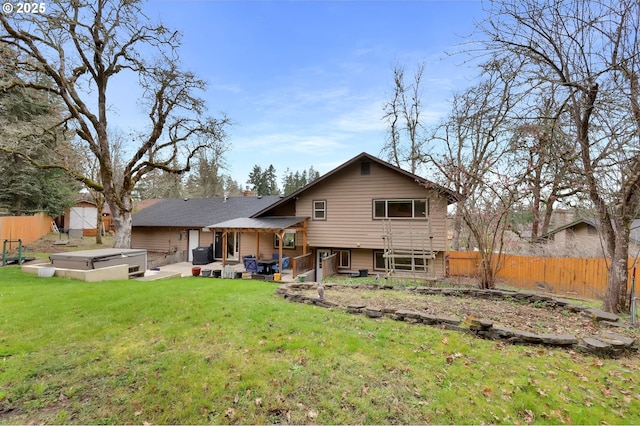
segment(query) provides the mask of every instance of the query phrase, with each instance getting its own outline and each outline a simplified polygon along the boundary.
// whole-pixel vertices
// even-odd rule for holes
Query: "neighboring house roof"
[[[599,223],[595,218],[581,218],[568,223],[563,225],[548,232],[538,237],[538,240],[543,240],[547,239],[556,234],[565,230],[573,228],[581,224],[586,224],[597,228]]]
[[[554,229],[538,237],[538,241],[548,239],[552,236],[556,234],[565,230],[574,228],[579,225],[584,224],[591,226],[599,230],[599,226],[600,222],[597,218],[580,218],[571,222]],[[636,219],[631,223],[630,232],[630,241],[636,243],[640,243],[640,219]]]
[[[249,217],[279,200],[281,196],[252,196],[248,197],[238,196],[240,197],[218,198],[168,199],[163,199],[133,215],[133,227],[187,227],[200,228],[207,227],[212,224],[238,218]]]
[[[275,207],[286,203],[290,200],[297,197],[301,193],[306,191],[322,182],[328,178],[340,172],[353,164],[363,160],[373,162],[385,167],[414,180],[417,183],[422,185],[426,188],[434,190],[444,195],[448,202],[448,204],[452,204],[463,199],[463,196],[447,188],[404,170],[365,152],[363,152],[303,187],[283,198],[271,206],[268,206],[251,217],[258,217]]]

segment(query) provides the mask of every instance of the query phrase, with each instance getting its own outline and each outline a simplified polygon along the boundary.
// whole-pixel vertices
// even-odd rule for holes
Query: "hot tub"
[[[139,249],[128,249],[109,248],[105,249],[89,250],[50,254],[50,258],[52,266],[58,268],[85,270],[97,269],[110,266],[128,264],[130,272],[145,272],[147,265],[147,251]]]

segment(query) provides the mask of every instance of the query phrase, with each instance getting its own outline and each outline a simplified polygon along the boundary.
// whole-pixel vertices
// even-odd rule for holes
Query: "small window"
[[[369,162],[361,162],[361,175],[365,176],[366,175],[370,175],[371,171],[371,163]]]
[[[333,253],[338,255],[337,258],[338,264],[338,268],[343,269],[349,269],[350,267],[350,251],[348,250],[333,250]]]
[[[316,220],[326,220],[326,201],[322,200],[320,201],[313,201],[313,219]]]
[[[283,249],[295,249],[296,243],[296,235],[295,231],[285,231],[283,235]],[[280,238],[274,233],[274,248],[279,248]]]
[[[383,256],[384,252],[382,251],[374,251],[374,269],[377,270],[385,270],[385,260]]]

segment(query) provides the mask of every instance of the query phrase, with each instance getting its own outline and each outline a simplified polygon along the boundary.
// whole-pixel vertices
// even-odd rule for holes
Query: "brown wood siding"
[[[206,246],[213,244],[214,233],[209,231],[204,231],[200,230],[199,237],[199,246],[203,247]]]
[[[170,253],[179,250],[187,250],[188,246],[188,233],[186,229],[180,228],[158,227],[134,227],[132,231],[131,248],[147,249],[149,251]]]
[[[378,250],[356,249],[350,250],[351,256],[351,265],[348,271],[358,271],[362,269],[367,269],[370,275],[380,274],[382,277],[386,271],[383,269],[375,269],[375,263],[374,252]],[[428,278],[436,277],[441,278],[445,276],[445,256],[444,252],[440,252],[432,262],[433,269]]]
[[[269,212],[269,216],[295,216],[295,200],[289,200],[283,204],[273,209]]]
[[[273,245],[274,234],[261,232],[262,233],[246,232],[241,233],[240,248],[240,256],[251,255],[256,255],[260,258],[271,258],[273,253],[278,253],[278,249]],[[302,254],[301,237],[299,233],[296,237],[296,249],[283,249],[283,257],[294,257]],[[256,253],[256,235],[259,235],[259,242],[258,253]]]
[[[308,191],[301,194],[296,205],[296,216],[312,216],[312,201],[317,200],[327,200],[326,220],[309,220],[308,229],[308,242],[311,247],[383,249],[383,220],[373,220],[373,199],[396,199],[429,198],[429,213],[434,250],[443,252],[446,248],[446,216],[447,204],[445,199],[436,192],[424,188],[410,178],[399,174],[375,163],[371,163],[370,175],[360,175],[360,164],[356,163],[339,174],[328,178]],[[392,220],[392,228],[394,232],[426,232],[428,228],[427,221],[418,219]]]

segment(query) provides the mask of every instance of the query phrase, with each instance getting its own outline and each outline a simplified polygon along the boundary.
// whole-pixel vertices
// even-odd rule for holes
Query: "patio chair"
[[[289,269],[290,258],[288,257],[283,257],[282,260],[282,266],[283,270]],[[273,268],[274,271],[279,272],[279,267],[277,263]],[[278,255],[273,255],[276,256]]]
[[[256,258],[245,258],[244,261],[244,265],[247,272],[256,273],[262,273],[264,269],[263,267],[258,265],[257,260]]]

